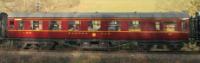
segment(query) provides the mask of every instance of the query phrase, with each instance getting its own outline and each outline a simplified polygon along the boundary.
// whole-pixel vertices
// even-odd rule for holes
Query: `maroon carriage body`
[[[134,13],[129,12],[131,13],[15,13],[9,14],[9,18],[7,22],[7,29],[8,27],[7,37],[9,38],[40,39],[63,39],[67,40],[74,39],[90,39],[109,40],[137,40],[146,41],[167,40],[171,40],[175,41],[182,40],[188,40],[189,24],[188,15],[183,13],[165,12],[167,13],[138,13],[132,12]],[[94,21],[99,21],[100,28],[97,30],[88,30],[90,25]],[[52,21],[58,23],[52,27],[57,26],[58,29],[50,29]],[[75,25],[77,30],[68,30]],[[33,29],[34,26],[39,28],[41,29]],[[33,25],[33,21],[37,24],[38,25]],[[113,24],[111,23],[113,20]]]

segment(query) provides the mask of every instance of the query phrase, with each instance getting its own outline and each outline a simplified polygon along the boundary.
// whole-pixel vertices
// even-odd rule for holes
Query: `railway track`
[[[40,51],[41,52],[35,51],[1,51],[0,54],[0,63],[12,63],[14,62],[11,60],[18,60],[13,63],[22,63],[22,62],[31,63],[47,63],[51,62],[58,63],[75,63],[77,62],[82,63],[86,62],[87,63],[91,62],[89,63],[194,63],[199,62],[200,56],[199,54],[186,54],[168,53],[167,54],[161,53],[143,53],[145,52],[139,53],[141,52],[133,53],[121,51],[119,52],[111,52],[93,51],[72,51],[64,52]]]
[[[200,52],[199,50],[196,50],[194,49],[199,47],[188,48],[186,47],[185,46],[185,50],[170,50],[167,48],[160,48],[152,47],[148,49],[145,49],[141,47],[128,47],[127,48],[126,43],[116,46],[108,48],[93,48],[95,47],[87,48],[82,48],[79,46],[78,46],[62,45],[64,44],[60,45],[57,45],[59,44],[55,45],[51,44],[46,46],[45,48],[43,45],[43,47],[40,45],[36,46],[38,45],[34,45],[34,46],[25,44],[26,46],[25,48],[24,45],[20,45],[20,47],[18,44],[18,46],[10,44],[8,45],[6,41],[6,44],[1,44],[0,47],[1,50],[8,50],[12,51],[10,50],[18,51],[23,50],[21,51],[25,50],[30,51],[28,50],[43,51],[41,50],[48,51],[103,51],[107,52],[118,51],[136,52],[144,52],[155,53],[153,52],[158,53],[191,53],[189,52],[193,53],[197,53]],[[184,49],[184,47],[182,48],[183,49]],[[194,50],[192,50],[193,48]]]

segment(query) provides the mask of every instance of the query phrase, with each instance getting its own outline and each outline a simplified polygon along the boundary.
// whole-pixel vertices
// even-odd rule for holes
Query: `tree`
[[[51,0],[53,1],[45,0],[41,0],[41,11],[44,12],[51,12],[49,11],[53,12],[65,10],[65,11],[69,11],[69,9],[74,7],[80,4],[80,1],[78,0]]]
[[[22,1],[16,0],[2,0],[0,1],[1,3],[1,7],[3,11],[8,12],[29,12],[33,11],[34,7],[33,7],[34,0],[29,0],[30,3],[31,1],[32,3],[33,1],[33,3],[29,4],[28,5],[28,1],[26,0],[20,0]]]
[[[192,14],[193,16],[196,12],[200,12],[200,0],[191,0],[190,3],[188,10],[188,12]]]
[[[200,3],[199,5],[200,1],[200,0],[159,0],[161,1],[157,1],[156,7],[157,5],[156,9],[158,10],[165,11],[176,11],[183,12],[181,11],[187,12],[191,15],[192,15],[196,14],[194,13],[200,11]]]
[[[1,6],[0,6],[2,9],[2,11],[7,12],[51,12],[49,11],[53,12],[56,11],[60,11],[60,9],[62,9],[68,11],[69,9],[74,7],[80,4],[80,1],[78,0],[0,0],[0,2]]]

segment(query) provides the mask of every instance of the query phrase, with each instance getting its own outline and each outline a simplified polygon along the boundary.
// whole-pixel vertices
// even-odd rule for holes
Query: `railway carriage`
[[[98,13],[100,12],[92,13],[77,13],[73,12],[75,13],[9,13],[8,15],[8,19],[6,23],[6,33],[5,37],[10,39],[21,40],[19,41],[26,40],[27,40],[35,42],[37,41],[42,42],[53,42],[51,41],[58,43],[63,42],[68,44],[66,45],[75,45],[84,48],[104,48],[115,47],[123,45],[123,44],[132,43],[136,46],[145,46],[147,49],[151,47],[156,44],[157,45],[166,45],[169,47],[173,46],[174,48],[181,43],[186,42],[188,42],[189,36],[189,17],[186,13],[178,12],[159,12],[141,13],[137,12],[121,13]]]

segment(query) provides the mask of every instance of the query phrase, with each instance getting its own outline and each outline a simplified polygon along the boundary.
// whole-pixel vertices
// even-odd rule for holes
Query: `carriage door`
[[[7,26],[6,28],[7,20],[8,15],[5,13],[0,13],[0,38],[2,38],[6,36],[6,31],[7,29],[6,30]]]

